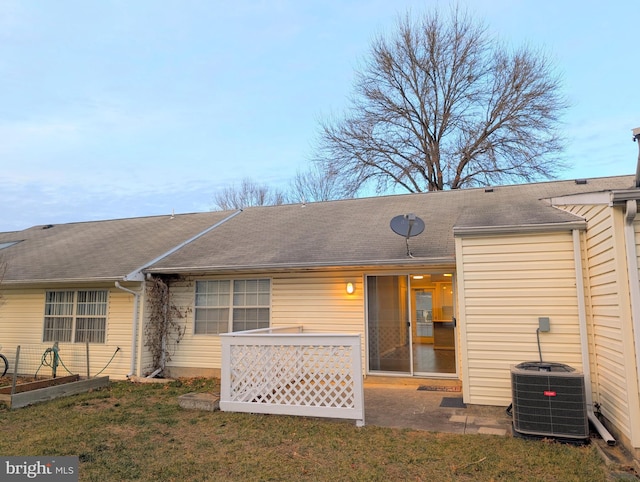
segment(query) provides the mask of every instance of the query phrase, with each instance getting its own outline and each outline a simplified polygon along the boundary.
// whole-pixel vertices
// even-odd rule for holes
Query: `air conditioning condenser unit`
[[[573,368],[559,363],[537,362],[525,362],[511,367],[513,429],[517,435],[556,438],[576,442],[583,442],[589,439],[589,425],[585,392],[584,376]]]

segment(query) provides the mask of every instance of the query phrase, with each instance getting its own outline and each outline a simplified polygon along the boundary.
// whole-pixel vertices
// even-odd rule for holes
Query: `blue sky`
[[[439,2],[402,0],[306,1],[121,0],[73,1],[0,0],[0,231],[13,231],[36,225],[210,210],[215,192],[246,177],[281,188],[309,161],[320,118],[344,110],[352,87],[354,70],[365,57],[374,34],[393,31],[397,16],[410,9],[416,16]],[[566,179],[635,173],[638,146],[631,141],[631,128],[640,127],[640,68],[637,33],[640,28],[637,5],[634,1],[469,0],[460,4],[488,24],[493,33],[509,44],[539,47],[553,58],[564,80],[564,91],[572,105],[565,118],[564,131],[569,141],[566,156],[573,166],[561,176]]]

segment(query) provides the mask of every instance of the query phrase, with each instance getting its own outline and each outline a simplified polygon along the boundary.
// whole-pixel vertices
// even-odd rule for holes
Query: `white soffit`
[[[569,205],[598,204],[609,204],[611,200],[611,192],[607,191],[600,192],[582,193],[550,198],[546,199],[552,206]]]

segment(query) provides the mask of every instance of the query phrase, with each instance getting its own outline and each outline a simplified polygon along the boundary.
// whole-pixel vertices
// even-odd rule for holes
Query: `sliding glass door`
[[[368,276],[367,280],[369,359],[369,369],[378,371],[407,373],[411,371],[410,334],[409,312],[407,304],[408,292],[407,276]]]
[[[424,274],[367,276],[367,310],[368,366],[369,371],[423,375],[444,375],[456,373],[455,347],[455,328],[452,273],[426,273]]]

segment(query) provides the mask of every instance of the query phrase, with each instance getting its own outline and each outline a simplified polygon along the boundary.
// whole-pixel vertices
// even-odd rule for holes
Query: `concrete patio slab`
[[[366,383],[364,388],[365,396],[365,424],[396,428],[404,428],[437,432],[465,434],[486,434],[504,436],[511,436],[511,418],[505,412],[505,407],[493,407],[468,405],[464,408],[451,408],[441,406],[443,397],[449,398],[455,396],[462,398],[462,394],[455,395],[451,391],[419,390],[417,386],[399,384],[395,385]]]

